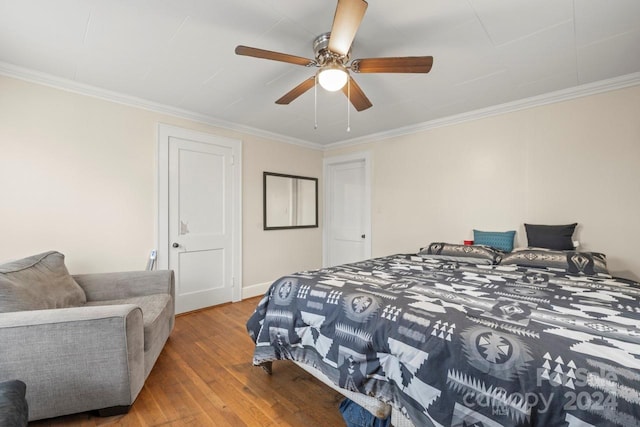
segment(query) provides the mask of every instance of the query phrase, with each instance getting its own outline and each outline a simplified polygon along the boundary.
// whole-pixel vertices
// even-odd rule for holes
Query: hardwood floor
[[[317,380],[291,362],[279,361],[273,363],[273,375],[269,376],[260,368],[252,365],[253,343],[246,332],[245,323],[260,299],[253,298],[237,303],[231,303],[176,317],[175,328],[145,384],[128,414],[103,418],[87,413],[31,422],[29,426],[99,426],[110,425],[135,426],[345,426],[338,408],[342,396]]]

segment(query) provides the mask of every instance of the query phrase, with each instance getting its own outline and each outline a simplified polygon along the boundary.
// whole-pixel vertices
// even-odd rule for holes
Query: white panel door
[[[370,189],[368,167],[368,156],[350,156],[345,158],[325,159],[325,247],[324,266],[331,266],[359,261],[371,257],[370,214]]]
[[[177,278],[176,291],[176,311],[183,312],[231,301],[233,287],[230,264],[231,231],[227,224],[232,215],[231,181],[231,168],[232,156],[230,148],[176,138],[170,138],[169,145],[169,234],[171,245],[169,253],[169,263],[176,273]]]
[[[176,313],[182,313],[239,299],[238,280],[239,282],[240,250],[239,167],[237,160],[240,142],[208,135],[170,127],[161,128],[160,164],[166,163],[166,173],[160,167],[160,183],[166,182],[166,187],[160,186],[161,196],[166,190],[166,208],[160,196],[160,211],[166,211],[166,215],[160,215],[159,267],[174,270],[176,285]]]

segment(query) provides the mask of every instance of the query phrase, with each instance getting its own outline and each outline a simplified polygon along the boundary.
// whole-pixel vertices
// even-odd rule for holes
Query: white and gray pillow
[[[456,261],[487,265],[498,264],[503,255],[503,252],[488,246],[478,245],[464,245],[439,242],[433,242],[426,248],[420,251],[418,255],[425,256],[452,261]]]
[[[571,250],[552,250],[544,248],[525,248],[518,249],[504,256],[499,265],[517,265],[526,267],[543,268],[560,269],[572,274],[586,275],[609,274],[606,261],[606,255],[602,253],[592,252],[582,252]]]

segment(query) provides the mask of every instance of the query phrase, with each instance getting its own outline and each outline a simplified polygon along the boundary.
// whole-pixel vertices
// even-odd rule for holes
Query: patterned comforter
[[[275,281],[246,325],[255,344],[254,365],[281,359],[295,360],[318,368],[340,387],[379,398],[405,413],[416,426],[444,425],[521,426],[567,426],[640,425],[640,284],[607,276],[577,276],[561,272],[510,266],[475,265],[414,254],[392,256],[287,276]]]

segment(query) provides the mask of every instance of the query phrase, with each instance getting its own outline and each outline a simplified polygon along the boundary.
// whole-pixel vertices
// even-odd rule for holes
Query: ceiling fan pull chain
[[[347,132],[350,132],[350,104],[350,83],[351,79],[352,78],[348,77],[347,84]]]
[[[314,129],[318,129],[317,120],[317,96],[318,76],[317,72],[315,77],[314,94]]]

